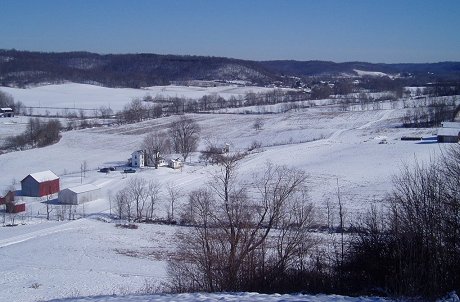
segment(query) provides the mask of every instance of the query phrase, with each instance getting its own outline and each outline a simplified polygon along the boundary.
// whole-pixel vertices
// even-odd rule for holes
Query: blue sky
[[[460,0],[306,0],[166,0],[162,1],[150,0],[0,0],[0,48],[39,51],[71,51],[82,50],[100,53],[138,53],[181,54],[219,56],[256,60],[286,59],[301,60],[362,61],[392,63],[399,62],[421,62],[460,61]]]

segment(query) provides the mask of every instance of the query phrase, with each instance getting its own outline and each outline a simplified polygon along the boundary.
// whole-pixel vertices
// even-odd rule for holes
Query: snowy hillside
[[[193,99],[197,99],[205,95],[216,94],[226,99],[235,96],[243,95],[248,92],[266,92],[274,89],[268,88],[252,86],[245,86],[243,87],[235,85],[211,87],[175,86],[175,85],[147,87],[142,89],[122,88],[109,88],[84,84],[66,83],[68,84],[39,86],[27,89],[4,87],[0,87],[0,90],[12,95],[16,101],[22,101],[26,106],[37,107],[83,108],[88,109],[97,109],[102,106],[109,107],[115,111],[121,110],[128,103],[135,98],[142,98],[148,95],[152,97],[184,97]]]
[[[183,196],[178,203],[179,208],[186,200],[187,193],[205,184],[217,168],[198,161],[199,154],[195,153],[183,169],[174,170],[164,167],[142,169],[133,174],[120,173],[133,151],[138,150],[144,137],[154,129],[165,129],[176,117],[172,116],[133,124],[63,132],[59,143],[43,148],[0,154],[0,170],[9,172],[0,174],[0,193],[12,186],[20,190],[20,180],[30,173],[51,170],[61,177],[61,189],[82,184],[93,184],[101,188],[102,198],[79,206],[76,210],[81,219],[66,221],[46,221],[45,216],[46,209],[43,198],[18,196],[27,206],[26,213],[15,216],[16,227],[0,227],[0,266],[3,271],[0,290],[0,301],[33,301],[59,299],[54,301],[334,301],[380,301],[380,299],[355,299],[338,296],[302,296],[241,294],[235,295],[206,295],[202,294],[146,296],[118,296],[145,292],[147,288],[156,288],[166,280],[167,262],[175,257],[175,234],[184,227],[155,224],[139,224],[137,229],[117,228],[114,213],[113,195],[135,177],[158,181],[164,189],[155,209],[155,216],[163,220],[167,216],[168,204],[164,188],[169,183],[182,190]],[[240,161],[238,173],[242,181],[251,182],[255,172],[262,171],[267,162],[300,168],[309,174],[308,184],[311,201],[315,208],[318,225],[325,225],[326,203],[336,204],[337,181],[343,196],[346,224],[352,223],[372,205],[386,207],[382,199],[391,189],[391,177],[398,172],[402,165],[416,160],[423,161],[443,151],[446,145],[440,145],[431,140],[433,129],[407,129],[398,127],[405,110],[393,109],[343,111],[333,106],[319,106],[277,114],[258,115],[246,114],[190,114],[202,128],[200,150],[209,141],[221,144],[229,142],[231,150],[245,150],[256,142],[260,147]],[[24,90],[16,89],[6,90],[27,106],[39,104],[72,104],[73,100],[80,100],[76,106],[109,105],[120,109],[132,97],[160,93],[167,94],[182,93],[187,97],[197,97],[211,90],[179,87],[150,88],[145,90],[113,89],[72,84],[41,87]],[[23,117],[0,120],[0,136],[23,131]],[[216,88],[216,93],[229,95],[242,93],[241,88],[225,88]],[[421,141],[400,141],[401,136],[420,136],[428,139]],[[97,172],[100,167],[115,166],[118,170],[108,173]],[[254,129],[255,118],[261,118],[263,126],[259,129]],[[89,170],[83,176],[80,169],[85,161]],[[76,298],[97,295],[101,297]]]

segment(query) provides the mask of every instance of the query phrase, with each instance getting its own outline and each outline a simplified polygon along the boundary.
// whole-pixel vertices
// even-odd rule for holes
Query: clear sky
[[[287,59],[301,60],[362,61],[391,63],[402,62],[423,62],[460,61],[460,0],[243,0],[21,0],[0,0],[0,48],[37,51],[73,51],[82,50],[100,53],[146,53],[219,56],[256,60]]]

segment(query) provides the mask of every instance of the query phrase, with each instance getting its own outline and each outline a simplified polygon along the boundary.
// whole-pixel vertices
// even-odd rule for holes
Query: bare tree
[[[259,180],[252,184],[239,184],[237,174],[237,158],[229,156],[227,161],[221,164],[221,171],[215,175],[208,188],[204,188],[191,193],[187,207],[189,215],[195,226],[191,231],[179,238],[181,261],[170,264],[170,276],[175,290],[182,291],[192,290],[221,291],[253,290],[259,286],[266,285],[280,279],[290,269],[294,269],[295,257],[305,258],[305,254],[309,249],[307,229],[312,220],[312,208],[307,201],[304,186],[306,175],[302,171],[268,164],[264,173],[252,178]]]
[[[264,122],[262,118],[259,117],[254,121],[253,126],[254,129],[259,131],[260,130],[261,130],[264,125]]]
[[[121,190],[117,192],[114,199],[115,199],[115,203],[117,215],[120,220],[123,219],[127,219],[129,223],[130,222],[131,222],[134,212],[134,204],[133,200],[130,195],[130,193],[127,187],[126,187]]]
[[[118,191],[114,198],[115,201],[116,211],[119,220],[123,219],[126,212],[127,202],[128,204],[128,198],[126,190],[121,190],[119,191]]]
[[[167,190],[168,198],[170,203],[168,211],[168,219],[171,223],[175,221],[174,219],[175,207],[182,194],[181,190],[178,186],[171,182],[167,183]]]
[[[126,189],[128,193],[128,198],[134,202],[136,215],[135,220],[140,222],[144,216],[144,210],[146,205],[145,204],[149,196],[149,193],[147,183],[145,179],[137,177],[129,179]]]
[[[148,134],[144,139],[141,148],[146,151],[147,157],[147,164],[149,165],[153,164],[157,170],[158,168],[162,154],[168,153],[171,147],[171,143],[168,136],[166,132],[156,130],[156,131]]]
[[[170,124],[170,133],[172,140],[175,152],[179,153],[183,156],[184,163],[192,151],[193,153],[197,148],[200,137],[199,137],[201,130],[199,125],[194,120],[190,118],[185,116],[181,116],[175,121]]]
[[[154,180],[148,183],[148,189],[147,187],[148,195],[147,213],[146,217],[147,219],[152,220],[154,215],[155,206],[158,201],[160,197],[161,190],[161,186],[159,182]]]

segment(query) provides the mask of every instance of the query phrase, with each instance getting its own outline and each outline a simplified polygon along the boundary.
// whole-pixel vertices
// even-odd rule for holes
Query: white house
[[[144,150],[140,150],[133,152],[131,155],[131,166],[140,168],[145,166],[145,154]]]
[[[75,205],[84,203],[95,200],[100,198],[100,193],[101,189],[94,185],[90,184],[87,184],[74,187],[61,190],[58,195],[58,200],[62,203],[67,204],[71,204]]]

